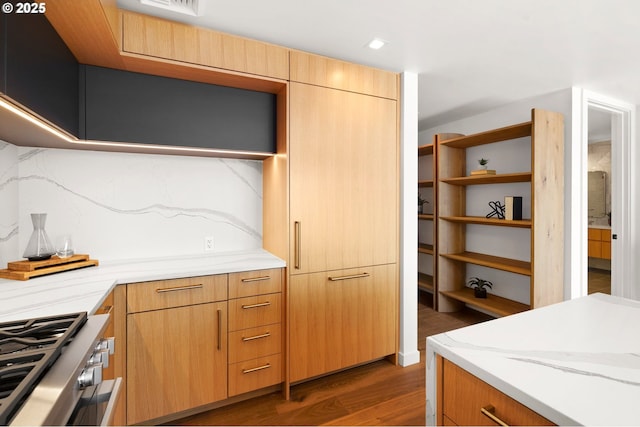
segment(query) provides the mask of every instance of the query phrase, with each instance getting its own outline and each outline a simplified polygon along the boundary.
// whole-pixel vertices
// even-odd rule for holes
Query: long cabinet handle
[[[156,289],[156,293],[164,293],[180,291],[199,289],[203,288],[203,284],[196,284],[198,285],[193,285],[177,287],[169,288],[162,288]]]
[[[221,340],[222,342],[222,310],[218,309],[217,312],[218,327],[217,348],[219,350],[221,350],[222,345]]]
[[[267,364],[257,367],[249,369],[243,369],[241,373],[246,374],[262,370],[272,367],[271,366],[268,362]]]
[[[269,306],[272,304],[268,301],[266,302],[248,305],[241,305],[242,309],[249,309],[262,307]]]
[[[301,247],[301,224],[299,221],[295,221],[294,224],[295,246],[294,251],[294,269],[300,269]]]
[[[363,273],[354,275],[338,276],[330,276],[328,279],[331,281],[337,281],[354,279],[361,278],[369,277],[370,275],[371,274],[365,272]]]
[[[258,339],[266,338],[271,336],[272,335],[268,332],[266,332],[266,333],[254,336],[248,337],[243,337],[241,341],[246,342]]]
[[[486,405],[488,406],[483,407],[480,409],[481,413],[489,418],[496,423],[502,426],[508,427],[508,424],[503,421],[494,414],[495,410],[495,407],[491,405]]]
[[[271,276],[260,276],[262,277],[248,278],[241,279],[241,282],[246,283],[259,281],[263,281],[270,280],[271,278]]]

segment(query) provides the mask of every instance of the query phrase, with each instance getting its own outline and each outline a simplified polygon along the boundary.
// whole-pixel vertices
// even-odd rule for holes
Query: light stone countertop
[[[427,425],[433,425],[435,421],[435,353],[439,354],[558,425],[640,425],[640,331],[640,302],[601,294],[584,297],[432,336],[427,338]]]
[[[262,249],[232,252],[222,252],[204,255],[167,257],[168,258],[141,259],[113,262],[100,262],[99,266],[86,268],[20,281],[0,279],[0,322],[86,311],[91,315],[99,308],[113,288],[118,284],[198,276],[286,267],[285,261]]]

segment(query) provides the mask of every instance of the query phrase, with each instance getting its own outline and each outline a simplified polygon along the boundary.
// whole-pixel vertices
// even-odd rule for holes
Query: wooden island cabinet
[[[483,426],[506,425],[546,426],[555,424],[498,390],[446,359],[439,357],[439,371],[441,388],[440,392],[441,400],[438,410],[438,417],[437,425]]]

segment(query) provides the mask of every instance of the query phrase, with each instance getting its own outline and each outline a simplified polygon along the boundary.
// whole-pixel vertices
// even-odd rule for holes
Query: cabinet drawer
[[[127,284],[127,309],[129,313],[198,304],[210,302],[227,300],[227,274],[219,275],[206,276],[135,283]]]
[[[601,240],[604,242],[610,242],[611,240],[611,230],[609,229],[602,229],[601,232]]]
[[[229,349],[229,363],[233,363],[245,361],[265,356],[281,353],[282,349],[281,324],[276,324],[268,325],[255,328],[251,328],[229,333],[228,347]]]
[[[229,300],[229,330],[234,331],[281,322],[281,293],[272,294]]]
[[[482,408],[493,407],[492,414],[509,425],[554,425],[553,423],[510,397],[445,359],[443,366],[443,415],[458,425],[492,426],[497,424],[481,412]]]
[[[602,240],[601,238],[601,234],[602,230],[597,228],[588,228],[588,240],[593,240],[598,241]]]
[[[229,274],[229,298],[231,299],[257,295],[267,294],[281,292],[282,288],[282,269],[270,269]]]
[[[269,356],[251,360],[229,365],[229,397],[255,390],[282,382],[283,376],[281,362],[281,354],[277,354]]]

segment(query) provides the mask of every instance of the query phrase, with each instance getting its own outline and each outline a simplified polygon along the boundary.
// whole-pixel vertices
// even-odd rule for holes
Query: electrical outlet
[[[214,249],[214,240],[213,236],[205,236],[204,241],[204,250],[207,251],[213,251]]]

